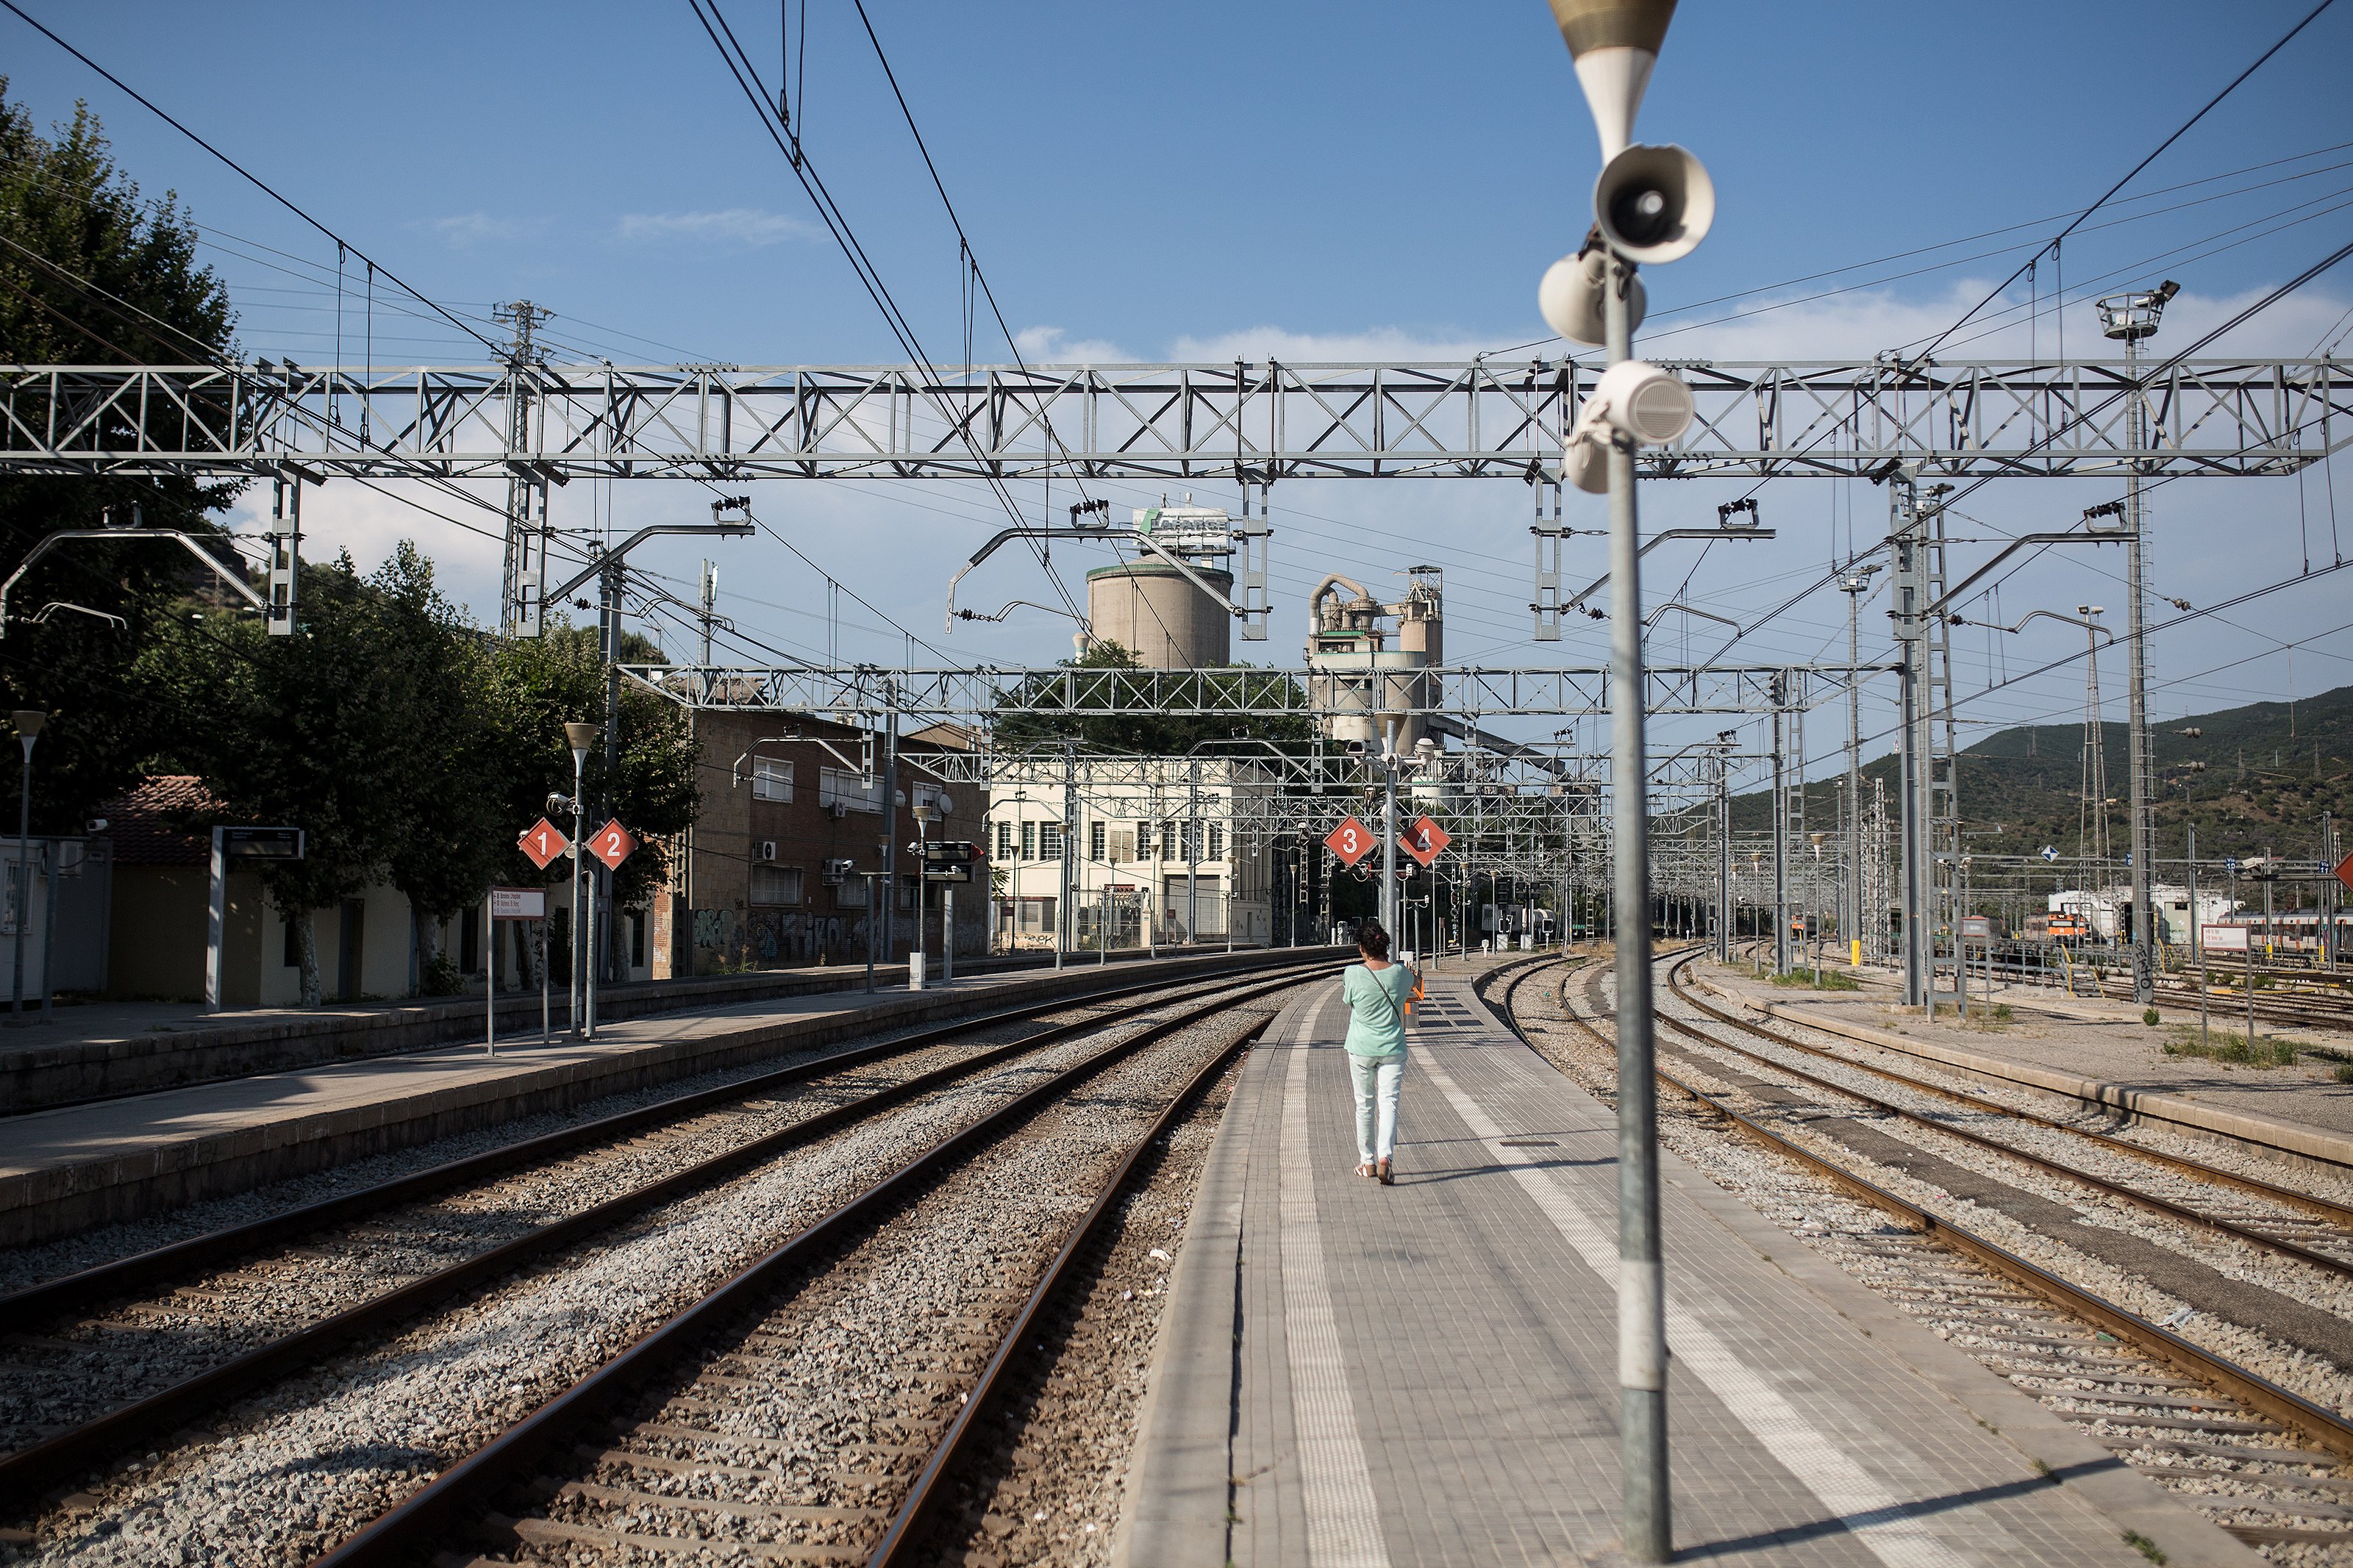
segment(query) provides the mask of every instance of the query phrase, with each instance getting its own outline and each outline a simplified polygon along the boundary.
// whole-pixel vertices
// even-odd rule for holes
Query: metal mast
[[[533,417],[535,373],[544,365],[544,354],[534,342],[535,327],[554,314],[530,300],[493,307],[493,321],[512,330],[506,360],[509,381],[507,438],[509,477],[501,620],[504,635],[533,637],[541,634],[545,586],[546,478],[526,466],[527,455],[535,449]],[[536,499],[538,518],[532,516]]]
[[[2155,1000],[2155,960],[2152,886],[2155,847],[2152,815],[2146,704],[2146,650],[2144,626],[2144,514],[2141,496],[2142,458],[2127,461],[2125,507],[2127,560],[2127,647],[2129,694],[2128,764],[2129,822],[2127,860],[2131,883],[2132,966],[2136,1001],[2145,1006]],[[2147,446],[2145,432],[2146,399],[2137,376],[2137,342],[2157,333],[2163,308],[2179,289],[2169,279],[2152,291],[2111,297],[2097,302],[2105,336],[2125,342],[2129,388],[2126,445],[2137,454]]]

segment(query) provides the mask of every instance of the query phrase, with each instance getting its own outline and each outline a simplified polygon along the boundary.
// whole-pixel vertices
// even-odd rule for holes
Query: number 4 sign
[[[1324,841],[1344,866],[1352,867],[1374,847],[1375,839],[1367,828],[1351,814]]]
[[[638,840],[616,819],[611,819],[593,836],[589,845],[589,852],[613,870],[617,870],[638,847]]]
[[[1416,860],[1425,867],[1430,866],[1451,841],[1451,836],[1428,816],[1423,816],[1399,835],[1399,845]]]

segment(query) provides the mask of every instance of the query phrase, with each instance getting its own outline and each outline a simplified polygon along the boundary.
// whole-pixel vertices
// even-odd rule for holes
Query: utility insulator
[[[273,484],[273,526],[268,536],[269,552],[265,615],[269,636],[290,636],[295,630],[299,569],[301,481],[299,475],[291,479],[281,474]]]
[[[1535,539],[1534,585],[1535,598],[1530,606],[1534,616],[1533,641],[1557,641],[1560,637],[1562,570],[1561,565],[1562,543],[1565,534],[1560,517],[1562,491],[1558,483],[1535,482],[1535,521],[1530,528]],[[1546,519],[1545,501],[1547,489],[1551,494],[1552,509],[1549,523]]]
[[[1241,487],[1241,515],[1233,531],[1240,544],[1239,570],[1236,575],[1242,620],[1241,636],[1244,641],[1265,641],[1268,637],[1268,560],[1270,484],[1261,481],[1257,487],[1260,503],[1254,518],[1250,504],[1251,485],[1246,480]]]

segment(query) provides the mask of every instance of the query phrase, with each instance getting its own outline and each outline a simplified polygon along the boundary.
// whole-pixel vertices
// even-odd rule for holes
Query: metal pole
[[[1726,760],[1719,755],[1716,765],[1718,868],[1717,871],[1718,937],[1715,954],[1722,963],[1729,963],[1732,956],[1733,921],[1731,857],[1729,838],[1728,770]]]
[[[207,1012],[219,1011],[222,1005],[223,959],[226,917],[226,874],[225,829],[218,825],[212,829],[209,857],[207,921],[205,982],[205,1005]],[[28,923],[29,887],[20,870],[19,931],[16,942],[21,948],[24,928]],[[19,1003],[21,1006],[21,962],[20,958]]]
[[[1071,908],[1073,894],[1071,868],[1077,815],[1075,774],[1075,742],[1065,741],[1063,805],[1059,857],[1057,860],[1058,890],[1054,967],[1058,971],[1064,967],[1066,952],[1075,932],[1075,912]]]
[[[2127,569],[2129,838],[2128,864],[2132,905],[2132,970],[2136,1003],[2145,1008],[2154,1003],[2156,987],[2152,893],[2154,832],[2148,788],[2149,751],[2147,723],[2142,520],[2139,463],[2137,458],[2127,466],[2126,504]],[[2132,451],[2141,451],[2143,405],[2137,379],[2137,336],[2126,337],[2129,393],[2127,445]]]
[[[1862,858],[1859,658],[1859,607],[1861,595],[1868,582],[1867,575],[1850,574],[1844,584],[1849,597],[1848,735],[1847,752],[1846,832],[1842,837],[1849,867],[1860,867]],[[1844,902],[1852,906],[1841,913],[1841,937],[1852,942],[1862,930],[1864,896],[1858,875],[1847,878],[1848,896]]]
[[[542,928],[541,936],[542,961],[539,964],[542,973],[543,1015],[542,1044],[544,1047],[551,1043],[552,1010],[552,998],[550,968],[545,960],[547,922],[543,917],[540,922]]]
[[[1187,865],[1187,937],[1188,945],[1197,945],[1198,942],[1198,857],[1202,847],[1198,841],[1201,830],[1198,786],[1198,763],[1188,762],[1188,815],[1182,839]]]
[[[568,941],[569,979],[568,1021],[575,1034],[582,1031],[584,1024],[583,1002],[585,973],[584,945],[586,923],[584,918],[582,888],[586,857],[583,841],[585,805],[582,796],[585,752],[575,747],[574,751],[575,762],[575,789],[572,793],[574,828],[569,853],[572,858],[571,890],[571,929]]]
[[[1784,694],[1778,675],[1774,684],[1774,700],[1772,759],[1774,800],[1772,816],[1774,869],[1773,897],[1775,926],[1774,962],[1776,974],[1787,974],[1791,965],[1788,924],[1787,816]]]
[[[17,848],[16,928],[12,941],[12,1021],[22,1021],[24,987],[24,946],[30,924],[29,823],[29,785],[35,738],[19,735],[24,758],[20,779],[20,824]],[[216,923],[208,962],[207,1007],[216,1007],[218,938]],[[219,864],[219,828],[215,830],[215,866]],[[223,880],[216,869],[214,885],[216,889]]]
[[[2193,966],[2196,972],[2200,1001],[2200,1030],[2201,1049],[2209,1045],[2209,1008],[2208,980],[2202,946],[2202,916],[2199,898],[2194,823],[2187,826],[2187,848]]]
[[[486,982],[486,1053],[495,1058],[496,1030],[496,944],[495,891],[485,892],[484,921]]]
[[[953,921],[953,885],[944,884],[943,890],[942,952],[941,977],[944,984],[951,984],[953,980],[955,931]]]
[[[865,973],[864,993],[870,994],[875,992],[875,905],[876,885],[881,874],[872,872],[857,872],[866,883],[869,894],[869,917],[864,925]]]
[[[881,786],[881,805],[884,821],[881,875],[883,879],[883,900],[881,910],[883,961],[888,963],[895,955],[895,855],[897,841],[897,768],[899,729],[899,709],[895,681],[886,677],[881,684],[887,709],[883,776]],[[874,914],[870,899],[870,929]]]
[[[54,990],[50,977],[56,930],[56,913],[61,871],[62,840],[53,839],[41,858],[44,870],[44,895],[43,947],[40,981],[40,1009],[43,1024],[54,1023]]]
[[[1107,964],[1110,947],[1110,936],[1113,908],[1113,897],[1110,886],[1107,880],[1102,891],[1102,907],[1099,928],[1099,966]]]
[[[1399,890],[1397,871],[1397,760],[1394,749],[1395,724],[1384,723],[1382,763],[1383,770],[1382,866],[1383,887],[1379,908],[1382,927],[1394,934],[1398,931],[1397,903]]]
[[[909,990],[915,991],[924,989],[926,977],[925,921],[927,914],[926,863],[927,859],[927,825],[919,814],[916,820],[919,846],[917,880],[917,906],[909,967]]]
[[[1649,836],[1638,525],[1634,453],[1613,440],[1608,455],[1610,525],[1613,900],[1620,937],[1616,950],[1620,1210],[1619,1362],[1624,1489],[1621,1542],[1626,1555],[1635,1562],[1663,1563],[1672,1550],[1667,1438],[1664,1332],[1649,911]],[[1634,267],[1613,255],[1604,291],[1608,357],[1612,365],[1630,358],[1630,290]]]

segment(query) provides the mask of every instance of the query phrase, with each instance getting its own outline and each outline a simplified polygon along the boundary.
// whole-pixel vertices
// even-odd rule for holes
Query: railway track
[[[1329,963],[1319,960],[1251,986],[1252,976],[1124,985],[922,1031],[648,1105],[307,1206],[51,1279],[0,1298],[0,1340],[12,1358],[0,1405],[26,1441],[0,1460],[0,1493],[28,1513],[44,1489],[90,1476],[114,1456],[128,1454],[132,1476],[176,1446],[164,1435],[438,1313],[462,1312],[483,1292],[626,1239],[687,1199],[731,1191],[786,1154],[884,1127],[894,1110],[954,1109],[954,1096],[982,1100],[987,1082],[1024,1071],[1124,1021],[1103,1013],[1154,993],[1175,1013],[1145,1030],[1177,1028]],[[423,1268],[398,1240],[439,1226],[439,1256]]]
[[[905,1563],[936,1549],[929,1533],[973,1452],[996,1426],[1006,1394],[1046,1348],[1032,1332],[1152,1153],[1189,1106],[1273,1018],[1271,1007],[1250,1013],[1206,1042],[1184,1035],[1208,1010],[1189,1012],[1083,1058],[908,1159],[465,1458],[318,1561],[322,1568],[403,1563],[464,1538],[517,1559],[565,1561],[577,1551],[675,1557],[707,1552],[759,1562]],[[1236,1005],[1301,984],[1293,974],[1250,989]],[[955,1262],[970,1247],[987,1253],[977,1269]]]
[[[1662,1037],[1660,1079],[1683,1097],[1680,1112],[1662,1115],[1662,1134],[1680,1153],[1789,1226],[1802,1238],[2140,1469],[2189,1498],[2237,1536],[2284,1561],[2353,1563],[2353,1480],[2337,1472],[2353,1451],[2353,1426],[2316,1380],[2299,1394],[2230,1354],[2169,1327],[2084,1277],[2105,1272],[2025,1256],[2012,1238],[1988,1234],[1989,1189],[1971,1193],[1971,1205],[1918,1192],[1883,1123],[1920,1125],[1929,1145],[1964,1115],[1989,1125],[2009,1118],[2035,1136],[2084,1138],[2105,1152],[2115,1139],[1921,1081],[1918,1097],[1957,1108],[1936,1119],[1710,1035],[1672,1016],[1666,1003],[1694,1004],[1673,986],[1683,962],[1662,959],[1662,1033],[1694,1044],[1680,1049]],[[1615,1058],[1598,994],[1603,973],[1572,970],[1553,988],[1530,967],[1497,985],[1506,1015],[1534,1047],[1604,1094]],[[2215,1193],[2246,1194],[2243,1175],[2132,1145],[2128,1160]],[[2147,1195],[2108,1177],[2105,1189],[2023,1150],[1986,1148],[1987,1164],[2022,1160],[2046,1183],[2088,1186],[2114,1202],[2145,1209]],[[1712,1021],[1811,1059],[1833,1055],[1718,1013]],[[2306,1207],[2299,1214],[2328,1230],[2325,1244],[2306,1231],[2301,1252],[2353,1246],[2341,1220]],[[2271,1254],[2275,1268],[2316,1268],[2263,1238],[2242,1241]],[[1806,1100],[1789,1092],[1788,1079],[1822,1093]],[[1746,1150],[1721,1138],[1726,1126],[1742,1135]],[[1581,1007],[1568,994],[1573,984],[1588,993]],[[2209,1230],[2199,1219],[2160,1221]],[[1865,1071],[1841,1056],[1838,1070]]]
[[[2353,1029],[2353,997],[2342,997],[2317,991],[2285,993],[2258,985],[2255,1010],[2256,1022],[2312,1029]],[[2245,991],[2232,983],[2237,975],[2218,964],[2212,972],[2220,979],[2206,991],[2209,1012],[2216,1027],[2224,1028],[2245,1017]],[[2174,1012],[2197,1006],[2198,988],[2186,975],[2160,974],[2158,998],[2162,1006]],[[2094,983],[2094,994],[2105,999],[2130,1003],[2134,998],[2128,984],[2105,980]],[[1867,985],[1894,990],[1897,983],[1879,973],[1841,965],[1835,969]],[[2000,972],[2016,984],[2036,990],[2050,989],[2062,997],[2072,994],[2063,988],[2035,985],[2030,972],[2004,967]],[[2259,966],[2257,975],[2293,976],[2295,971],[2266,971]],[[1973,964],[1973,976],[1982,972]]]

